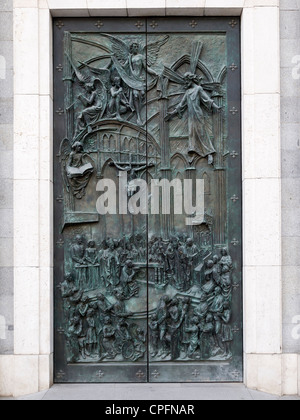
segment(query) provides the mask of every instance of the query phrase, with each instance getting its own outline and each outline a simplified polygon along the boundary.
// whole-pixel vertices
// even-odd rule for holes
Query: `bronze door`
[[[55,268],[55,382],[238,382],[243,380],[242,303],[242,231],[241,144],[240,23],[238,18],[72,19],[54,19],[54,120]]]

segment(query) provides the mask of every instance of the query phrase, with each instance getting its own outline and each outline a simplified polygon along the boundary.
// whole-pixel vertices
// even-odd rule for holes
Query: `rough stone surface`
[[[13,354],[14,348],[14,314],[13,309],[14,305],[13,286],[13,195],[12,181],[13,177],[13,66],[13,0],[1,0],[0,5],[0,186],[0,291],[0,355],[7,355]]]
[[[281,120],[282,124],[281,131],[282,153],[282,242],[283,264],[282,274],[283,286],[283,353],[300,353],[300,261],[299,257],[300,247],[300,225],[299,221],[300,205],[299,195],[300,179],[300,93],[299,89],[300,85],[300,28],[299,24],[300,14],[300,0],[285,0],[280,2],[281,10],[280,16],[281,42]]]

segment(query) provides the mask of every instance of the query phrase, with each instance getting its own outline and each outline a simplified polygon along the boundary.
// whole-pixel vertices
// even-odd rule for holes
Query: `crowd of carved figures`
[[[106,238],[98,248],[94,240],[86,240],[84,236],[77,235],[71,247],[72,273],[67,274],[61,286],[61,290],[68,322],[67,333],[71,362],[95,358],[99,361],[106,360],[126,360],[135,361],[143,358],[147,348],[146,338],[148,333],[136,323],[129,321],[133,314],[126,309],[126,302],[139,296],[141,286],[139,280],[146,280],[146,273],[141,279],[138,275],[148,264],[154,271],[154,282],[148,286],[159,289],[174,290],[173,296],[162,295],[157,308],[150,311],[149,336],[152,358],[158,360],[198,359],[202,360],[211,359],[222,360],[231,358],[231,343],[233,339],[231,323],[232,281],[233,262],[226,248],[221,251],[221,256],[216,255],[210,260],[210,255],[205,257],[193,240],[184,234],[166,241],[158,237],[152,237],[147,244],[145,237],[139,234],[117,240]]]
[[[121,288],[117,288],[111,293],[114,297],[113,305],[102,293],[98,293],[92,297],[90,297],[77,287],[72,274],[67,274],[64,281],[61,286],[65,314],[67,314],[68,326],[66,334],[68,339],[69,353],[69,362],[75,362],[81,360],[94,359],[98,361],[107,360],[113,360],[121,356],[123,360],[128,360],[133,362],[143,357],[146,351],[146,331],[142,329],[136,324],[127,320],[132,314],[126,310],[125,299]]]
[[[158,307],[151,317],[149,325],[151,346],[152,350],[151,357],[164,360],[168,358],[172,360],[193,359],[206,360],[210,359],[221,360],[227,360],[232,356],[231,349],[231,344],[233,340],[233,333],[231,325],[232,313],[231,309],[232,297],[232,277],[233,263],[227,249],[222,249],[221,258],[217,255],[205,263],[204,281],[200,288],[199,298],[195,304],[195,299],[186,296],[171,298],[167,295],[161,297]]]
[[[164,288],[170,285],[182,292],[190,290],[196,280],[196,272],[201,270],[202,266],[201,259],[203,253],[190,237],[184,234],[177,237],[173,237],[169,240],[164,240],[160,237],[152,237],[147,245],[145,236],[137,235],[116,240],[106,238],[98,248],[94,240],[87,241],[82,235],[77,235],[71,247],[71,255],[75,277],[76,285],[84,290],[91,290],[105,286],[109,292],[119,285],[123,287],[126,300],[138,294],[138,288],[132,285],[128,287],[130,283],[134,283],[134,276],[138,270],[134,265],[138,263],[146,265],[147,258],[155,273],[155,285],[160,288]],[[131,282],[127,281],[127,275],[131,275]]]

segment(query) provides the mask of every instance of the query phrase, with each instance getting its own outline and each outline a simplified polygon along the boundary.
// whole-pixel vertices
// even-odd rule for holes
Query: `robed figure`
[[[188,116],[189,138],[188,154],[191,156],[198,155],[202,157],[208,157],[208,163],[213,165],[213,156],[216,152],[205,123],[205,116],[203,108],[204,107],[209,111],[213,111],[220,112],[221,108],[212,100],[199,83],[199,77],[196,75],[191,73],[187,73],[184,75],[186,91],[181,101],[173,112],[169,113],[166,117],[166,121],[169,121],[173,116],[178,115],[181,119],[185,111],[187,110]]]

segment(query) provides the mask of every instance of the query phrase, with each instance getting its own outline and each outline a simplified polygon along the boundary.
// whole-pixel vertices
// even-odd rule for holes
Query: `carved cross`
[[[240,372],[236,370],[233,372],[232,373],[233,377],[237,378],[236,379],[240,378]]]
[[[56,68],[58,72],[62,72],[63,71],[63,67],[62,64],[59,64]]]
[[[233,28],[235,28],[237,24],[237,21],[234,19],[232,19],[229,23],[229,25]]]
[[[190,26],[194,29],[198,24],[198,22],[194,20],[193,19],[191,23],[190,21]]]
[[[56,198],[56,201],[60,203],[62,203],[64,199],[63,198],[61,195],[60,196]]]
[[[238,289],[240,286],[240,284],[238,283],[234,283],[232,286],[234,290]]]
[[[62,116],[64,114],[64,110],[61,108],[60,108],[55,112],[60,116]]]
[[[160,375],[160,374],[156,369],[152,374],[152,375],[156,380]]]
[[[99,22],[98,20],[96,24],[95,22],[95,26],[99,28],[100,29],[104,26],[103,22],[99,20]]]
[[[66,376],[65,372],[64,372],[61,370],[57,373],[56,378],[58,379],[62,379]]]
[[[62,21],[58,21],[56,24],[56,25],[60,31],[64,26],[64,23]]]
[[[158,27],[158,23],[155,21],[151,21],[153,22],[149,25],[154,29],[156,29]]]
[[[239,200],[239,196],[238,198],[235,194],[232,198],[231,196],[231,200],[235,203]]]
[[[240,155],[235,151],[232,151],[234,152],[230,152],[232,153],[230,154],[233,159],[234,159]]]
[[[231,243],[233,246],[237,246],[239,243],[239,241],[238,240],[234,238],[231,242]]]
[[[145,376],[145,374],[140,370],[136,373],[136,377],[140,379],[144,378]]]
[[[105,376],[104,375],[103,371],[99,370],[96,375],[99,379],[101,379]]]
[[[57,332],[61,335],[63,335],[65,332],[65,330],[61,327],[60,326],[57,330]]]
[[[238,68],[238,67],[234,62],[230,67],[230,68],[233,72],[237,70]]]
[[[195,378],[196,380],[200,374],[200,373],[196,368],[195,370],[192,374]]]
[[[144,25],[144,23],[140,21],[138,21],[135,25],[138,29],[139,31]]]
[[[58,247],[62,247],[64,244],[64,243],[63,239],[58,239],[60,240],[56,242],[56,243]]]
[[[236,107],[232,107],[234,108],[230,109],[230,113],[234,116],[238,114],[239,111],[238,110]]]
[[[240,330],[238,326],[236,325],[238,324],[235,324],[233,330],[232,328],[233,333],[237,334]]]

